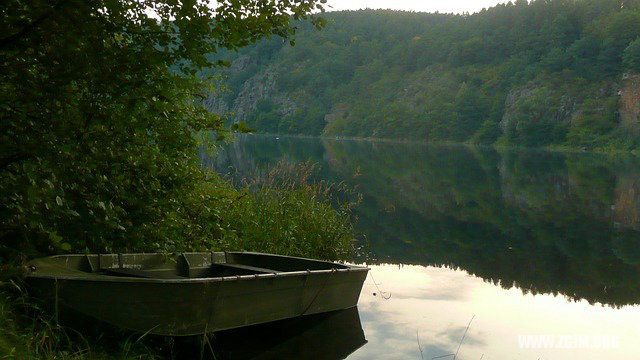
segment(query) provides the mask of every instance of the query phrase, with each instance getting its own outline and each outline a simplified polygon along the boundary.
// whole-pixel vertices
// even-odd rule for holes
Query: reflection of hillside
[[[622,227],[638,230],[640,223],[640,179],[636,176],[628,176],[621,176],[617,182],[615,192],[615,203],[613,207],[614,213],[614,218],[617,224]]]
[[[640,268],[632,261],[615,253],[613,242],[617,237],[610,211],[614,196],[616,166],[601,169],[598,159],[540,152],[516,152],[497,154],[493,151],[477,151],[462,147],[426,148],[388,147],[380,157],[397,159],[391,164],[380,160],[377,152],[351,149],[346,160],[361,168],[360,188],[368,197],[364,207],[359,210],[361,229],[368,233],[372,251],[379,261],[442,265],[459,267],[505,287],[517,286],[530,292],[561,293],[572,298],[620,305],[639,302],[640,298]],[[627,232],[628,241],[640,243],[640,235]],[[326,144],[329,158],[335,156],[334,148],[339,144]],[[583,171],[590,163],[599,168],[597,173]],[[391,206],[395,211],[384,211]]]
[[[638,232],[640,213],[640,184],[636,179],[640,168],[635,158],[616,159],[580,154],[563,154],[538,151],[507,151],[481,150],[458,146],[441,147],[345,141],[327,141],[319,148],[320,142],[289,140],[276,146],[271,141],[256,139],[242,145],[246,163],[235,166],[246,167],[257,158],[272,161],[285,155],[293,161],[319,161],[324,167],[322,177],[334,179],[343,179],[357,185],[364,196],[363,204],[357,209],[359,231],[367,236],[372,261],[458,267],[504,287],[515,286],[534,293],[559,293],[571,298],[616,305],[640,303],[640,236]]]

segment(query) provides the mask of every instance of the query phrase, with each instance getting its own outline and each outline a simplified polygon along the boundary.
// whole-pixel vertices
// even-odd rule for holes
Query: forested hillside
[[[583,148],[640,149],[640,52],[640,0],[519,0],[471,15],[432,14],[383,10],[368,10],[327,13],[327,27],[320,31],[301,23],[295,46],[276,38],[268,39],[234,53],[219,53],[217,58],[231,61],[231,66],[222,73],[224,90],[211,93],[205,104],[211,111],[229,115],[229,121],[245,121],[260,132],[317,135],[390,138],[532,146],[562,145]]]

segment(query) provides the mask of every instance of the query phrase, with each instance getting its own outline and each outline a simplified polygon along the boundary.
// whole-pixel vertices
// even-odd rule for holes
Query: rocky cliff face
[[[598,84],[591,84],[587,87],[578,90],[574,89],[567,90],[557,86],[531,84],[511,90],[505,101],[503,117],[500,122],[500,128],[503,134],[510,128],[517,128],[522,118],[526,118],[530,121],[537,116],[552,120],[556,124],[562,123],[571,127],[581,113],[604,113],[607,99],[619,95],[619,102],[620,126],[631,125],[640,128],[640,75],[625,75],[621,81],[606,80]],[[545,107],[548,111],[542,111],[536,114],[537,106]],[[526,102],[530,102],[527,107]]]
[[[619,109],[621,124],[620,126],[637,128],[640,124],[640,75],[636,74],[625,74],[621,83],[621,87],[619,93]]]
[[[504,114],[499,124],[502,133],[505,133],[509,127],[513,126],[515,119],[516,110],[517,104],[521,99],[526,98],[533,96],[533,89],[526,87],[511,90],[507,96],[505,103],[505,107]]]
[[[557,140],[556,128],[570,126],[579,109],[579,105],[582,100],[579,95],[570,93],[551,84],[540,85],[536,84],[529,85],[511,90],[505,101],[503,116],[499,124],[502,134],[509,134],[510,137],[525,138],[536,129],[545,129],[545,136],[536,135],[536,143],[527,143],[522,145],[541,145],[537,142],[544,141],[553,142]]]
[[[234,101],[231,110],[234,115],[236,122],[241,121],[245,121],[248,115],[255,110],[259,101],[267,99],[273,101],[279,110],[279,115],[286,116],[292,114],[296,107],[292,100],[285,94],[278,92],[276,88],[277,72],[273,65],[259,72],[254,76],[246,81]]]
[[[227,115],[229,112],[229,105],[220,94],[221,94],[221,90],[216,91],[208,94],[208,97],[202,102],[207,110],[218,115],[223,116]]]
[[[245,81],[238,93],[233,96],[225,96],[224,92],[218,91],[210,93],[204,103],[208,110],[219,115],[226,115],[232,118],[236,122],[246,121],[247,117],[254,111],[261,100],[271,100],[276,106],[280,115],[285,116],[292,114],[297,108],[296,104],[288,95],[278,91],[276,87],[276,83],[278,75],[278,70],[275,66],[271,65],[260,71]],[[232,77],[253,64],[253,60],[247,56],[242,56],[233,61],[230,71],[230,77]]]

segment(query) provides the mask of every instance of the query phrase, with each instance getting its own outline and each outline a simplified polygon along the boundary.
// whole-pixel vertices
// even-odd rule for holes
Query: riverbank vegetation
[[[175,211],[166,214],[166,221],[174,225],[165,232],[167,238],[164,242],[155,244],[137,244],[133,241],[122,251],[204,251],[247,250],[334,260],[349,258],[351,253],[353,234],[351,219],[352,206],[358,202],[358,196],[345,185],[315,180],[315,167],[307,163],[294,164],[280,163],[247,177],[242,183],[233,183],[213,174],[184,200],[185,212]],[[172,339],[131,333],[110,327],[93,324],[83,327],[92,329],[82,333],[59,323],[54,309],[29,298],[27,288],[19,278],[18,259],[23,259],[14,250],[13,257],[3,259],[0,280],[0,353],[8,359],[46,359],[181,358],[171,351],[198,352],[200,344],[205,338],[196,339],[181,345],[182,349],[170,349],[174,344]]]
[[[327,26],[321,33],[302,25],[295,48],[274,40],[265,40],[242,50],[237,55],[219,54],[220,58],[232,60],[233,66],[226,71],[228,91],[214,96],[208,108],[220,112],[231,111],[236,120],[244,120],[261,132],[338,136],[409,139],[423,141],[446,141],[538,147],[558,145],[582,149],[637,149],[640,145],[639,115],[636,104],[640,101],[640,80],[632,74],[640,72],[640,2],[632,0],[543,0],[529,1],[520,0],[499,5],[475,14],[432,14],[383,10],[346,11],[326,14]]]
[[[352,238],[348,204],[336,206],[331,185],[313,181],[311,166],[280,166],[262,186],[237,185],[203,169],[198,152],[215,150],[217,141],[228,139],[232,131],[244,129],[240,126],[226,128],[221,118],[202,107],[202,95],[212,80],[203,75],[203,69],[225,65],[206,56],[222,49],[232,50],[252,43],[267,35],[289,40],[295,31],[290,22],[308,20],[313,27],[322,28],[323,20],[310,13],[323,9],[320,1],[222,2],[211,8],[206,2],[142,1],[34,1],[10,0],[0,16],[0,256],[0,357],[9,359],[50,358],[127,358],[133,353],[151,358],[144,344],[123,333],[77,333],[59,326],[56,315],[29,298],[20,277],[20,266],[30,258],[61,253],[92,253],[162,251],[260,250],[328,259],[345,258]]]

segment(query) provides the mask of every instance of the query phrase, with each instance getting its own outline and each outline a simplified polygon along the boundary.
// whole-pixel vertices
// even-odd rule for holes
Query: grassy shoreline
[[[198,229],[196,234],[213,237],[199,242],[175,244],[173,248],[181,251],[200,250],[212,251],[227,250],[257,251],[332,260],[344,260],[350,256],[353,237],[353,229],[350,216],[352,206],[358,202],[358,196],[343,184],[335,184],[314,180],[315,167],[310,164],[291,164],[281,163],[272,168],[265,168],[263,174],[259,174],[241,184],[234,184],[215,176],[202,187],[189,202],[192,211],[213,215],[209,220],[219,225],[215,232],[203,232]],[[57,315],[36,300],[29,297],[19,275],[21,266],[29,257],[23,254],[20,261],[0,263],[3,274],[0,278],[0,359],[120,359],[124,358],[151,359],[175,358],[172,352],[152,350],[158,347],[166,349],[173,340],[162,337],[145,337],[129,332],[97,329],[81,334],[72,329],[61,326],[57,321]],[[336,197],[340,193],[351,200],[340,202]],[[207,220],[197,215],[192,226],[198,226],[197,221]],[[205,211],[203,207],[210,207],[216,211]]]

